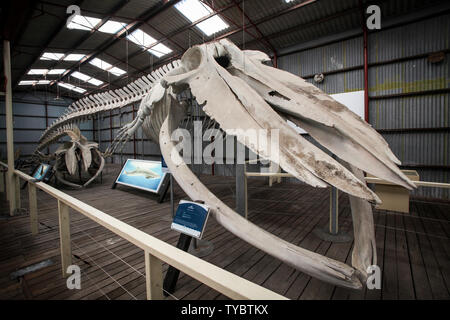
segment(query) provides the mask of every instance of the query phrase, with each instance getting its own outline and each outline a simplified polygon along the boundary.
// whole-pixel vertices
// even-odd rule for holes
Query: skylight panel
[[[46,74],[50,75],[55,74],[61,74],[65,72],[67,70],[65,69],[52,69]]]
[[[114,67],[110,64],[109,63],[98,58],[95,58],[88,62],[91,64],[103,70],[107,71],[116,76],[119,76],[127,72],[117,67]]]
[[[64,59],[66,61],[79,61],[85,57],[85,55],[83,54],[71,54],[67,55]]]
[[[147,47],[151,45],[156,42],[156,39],[155,39],[148,34],[144,32],[140,29],[138,29],[134,31],[134,32],[127,36],[128,39],[138,45],[142,47]]]
[[[88,82],[96,86],[103,84],[103,81],[97,79],[90,76],[77,71],[76,71],[72,73],[72,76],[86,82]]]
[[[178,10],[187,18],[192,22],[196,21],[211,13],[212,13],[212,11],[209,7],[197,0],[184,0],[175,5],[175,7]]]
[[[86,91],[85,89],[77,87],[74,87],[72,90],[79,93],[85,93]]]
[[[37,82],[34,80],[24,80],[20,81],[18,85],[22,86],[27,85],[33,85]]]
[[[28,75],[41,75],[48,74],[46,73],[50,70],[46,69],[30,69],[28,73]]]
[[[96,86],[98,86],[104,83],[103,82],[103,81],[93,78],[90,79],[86,82],[88,82]]]
[[[214,12],[210,7],[203,3],[198,0],[184,0],[175,5],[176,9],[192,22],[194,22]],[[225,29],[230,26],[220,17],[216,15],[198,24],[197,27],[204,33],[208,36]]]
[[[65,54],[60,53],[56,53],[44,52],[40,58],[40,60],[52,60],[56,61],[61,59],[64,55]]]
[[[106,70],[107,70],[112,67],[112,65],[98,58],[95,58],[88,62],[91,64],[101,69]]]
[[[91,77],[85,74],[81,73],[77,71],[76,71],[72,73],[72,76],[79,79],[83,81],[88,81]]]
[[[115,34],[126,26],[127,24],[125,23],[109,20],[98,29],[101,32],[113,34]]]
[[[71,22],[67,25],[68,30],[69,29],[90,30],[94,28],[101,20],[101,19],[90,17],[83,16],[79,15],[75,15]]]
[[[76,91],[74,92],[82,93],[86,92],[86,90],[82,88],[80,88],[70,84],[62,82],[58,82],[58,86],[60,86],[69,90]]]
[[[229,27],[229,25],[223,21],[220,17],[216,15],[198,24],[197,25],[198,28],[204,33],[208,36],[210,36],[225,29]]]
[[[66,83],[58,82],[58,86],[64,87],[65,88],[71,90],[76,87],[72,85]]]
[[[108,70],[111,74],[112,74],[116,76],[118,76],[122,75],[126,73],[127,72],[117,67],[114,67]]]
[[[20,86],[27,85],[45,85],[50,84],[51,81],[49,80],[21,80],[18,85],[22,85]]]
[[[157,42],[157,40],[152,37],[148,34],[144,32],[140,29],[138,29],[131,34],[127,36],[128,39],[138,45],[144,48],[148,47]],[[158,44],[153,47],[147,50],[151,53],[158,57],[158,58],[163,56],[171,52],[172,52],[172,50],[163,44]]]
[[[172,52],[172,50],[163,44],[161,43],[158,44],[147,50],[151,53],[159,58],[171,52]]]

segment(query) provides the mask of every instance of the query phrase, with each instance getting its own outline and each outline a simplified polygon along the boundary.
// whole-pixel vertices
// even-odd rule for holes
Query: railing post
[[[162,261],[156,257],[150,254],[149,252],[145,251],[145,262],[146,284],[147,300],[163,300],[163,292],[162,265]]]
[[[10,215],[13,216],[17,208],[17,200],[16,189],[14,185],[14,154],[13,131],[13,121],[12,98],[12,90],[11,83],[12,83],[11,72],[10,42],[7,40],[3,40],[3,57],[4,63],[5,89],[5,113],[6,131],[8,170],[7,174],[8,184],[8,196]]]
[[[14,174],[15,188],[15,199],[16,209],[20,209],[21,208],[21,204],[20,187],[20,180],[19,176],[15,175]]]
[[[39,231],[38,230],[38,216],[37,205],[36,188],[35,184],[34,184],[30,182],[28,184],[29,204],[29,208],[30,222],[32,235],[37,235]]]
[[[1,172],[1,176],[0,187],[0,191],[1,193],[5,192],[6,188],[4,176],[4,171],[2,167]]]
[[[59,223],[60,239],[61,257],[61,261],[63,277],[71,275],[67,273],[67,269],[72,263],[71,243],[70,232],[70,222],[69,207],[65,204],[62,201],[58,200],[58,209]]]
[[[9,201],[10,194],[9,181],[9,177],[7,173],[7,170],[4,174],[4,178],[6,191],[6,200]]]

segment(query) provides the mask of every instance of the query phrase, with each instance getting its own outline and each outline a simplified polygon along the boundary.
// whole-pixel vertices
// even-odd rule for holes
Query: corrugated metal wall
[[[20,149],[21,156],[26,157],[32,155],[38,145],[37,143],[43,132],[47,127],[46,121],[49,124],[62,115],[70,102],[65,100],[61,101],[55,100],[51,97],[47,97],[36,94],[22,95],[19,97],[13,96],[13,115],[14,137],[14,146],[15,150]],[[6,158],[6,133],[5,110],[5,103],[3,98],[0,102],[0,158]],[[87,139],[92,140],[93,138],[92,121],[88,121],[81,124],[81,128],[82,133]],[[51,146],[50,151],[54,151],[58,146],[55,144]]]
[[[120,128],[133,120],[133,106],[129,105],[119,110],[114,110],[111,114],[107,113],[101,114],[94,122],[94,139],[100,143],[100,150],[105,151],[106,149],[111,143],[117,135]],[[112,162],[122,164],[129,158],[133,158],[151,160],[161,160],[159,146],[152,142],[145,136],[143,136],[141,128],[139,128],[134,139],[132,139],[126,144],[122,150],[118,150],[109,161],[114,161]],[[139,103],[136,103],[134,108],[136,113],[139,107]]]
[[[371,98],[369,106],[369,121],[385,138],[393,151],[403,163],[404,168],[417,170],[424,181],[449,182],[450,174],[450,142],[449,135],[450,119],[448,90],[450,85],[449,66],[450,15],[449,14],[369,34],[368,42],[369,56],[369,94]],[[363,51],[363,38],[360,36],[280,57],[278,63],[280,68],[301,76],[313,84],[312,76],[317,73],[325,73],[325,80],[317,86],[328,94],[347,92],[364,89]],[[427,188],[420,188],[413,193],[421,196],[450,199],[449,189]],[[445,57],[443,61],[432,64],[428,59],[428,53],[444,52]]]

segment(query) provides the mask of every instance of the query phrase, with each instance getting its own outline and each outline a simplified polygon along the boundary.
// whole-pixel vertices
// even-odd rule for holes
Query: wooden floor
[[[378,263],[383,273],[381,290],[354,291],[335,287],[310,277],[293,269],[241,240],[210,219],[204,237],[214,245],[214,251],[204,259],[216,265],[292,299],[450,299],[450,204],[412,201],[410,215],[384,211],[374,211],[378,257]],[[8,206],[4,194],[0,194],[0,299],[145,299],[144,254],[141,250],[78,213],[71,211],[73,261],[82,269],[81,290],[69,290],[61,274],[57,211],[57,201],[38,190],[39,235],[31,236],[28,216],[7,217]],[[266,180],[252,178],[249,182],[249,219],[257,225],[282,238],[302,247],[341,261],[350,263],[352,243],[334,243],[323,241],[314,235],[313,230],[328,224],[328,191],[303,186],[283,183],[269,188]],[[103,184],[97,183],[84,190],[64,190],[69,194],[113,216],[158,238],[175,245],[179,234],[170,230],[171,213],[169,200],[159,205],[153,196],[147,193],[119,186],[115,191],[109,188],[119,168],[108,166],[105,173]],[[227,298],[186,275],[181,274],[176,291],[171,299],[225,299]],[[229,205],[234,207],[234,178],[203,176],[202,180],[209,188]],[[340,230],[351,232],[352,226],[347,196],[340,196]],[[15,280],[10,280],[10,274],[14,271],[50,258],[53,264]],[[176,186],[175,193],[176,202],[186,195]],[[22,206],[27,207],[27,190],[22,193]]]

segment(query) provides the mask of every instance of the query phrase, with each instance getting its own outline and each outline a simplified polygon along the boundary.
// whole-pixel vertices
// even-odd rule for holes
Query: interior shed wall
[[[47,120],[49,125],[60,116],[61,116],[71,101],[65,101],[59,102],[52,96],[45,98],[45,96],[37,94],[24,95],[13,96],[13,103],[14,149],[20,149],[20,153],[21,157],[29,157],[36,149],[39,143],[37,143],[43,132],[47,127]],[[6,138],[5,105],[4,98],[0,102],[0,158],[6,158]],[[84,136],[89,140],[93,140],[93,132],[92,121],[81,122],[80,128]],[[50,146],[50,152],[55,151],[58,145],[54,144]]]
[[[417,170],[422,180],[448,183],[450,178],[450,154],[449,69],[450,14],[440,16],[396,27],[369,33],[368,38],[369,66],[369,121],[385,138],[396,155],[402,162],[404,168]],[[359,35],[353,37],[289,54],[278,58],[279,67],[304,78],[329,94],[348,92],[364,89],[364,75],[363,36]],[[450,199],[449,189],[419,188],[414,194],[427,197]],[[428,62],[428,53],[444,52],[445,56],[444,60],[438,63]],[[313,82],[313,74],[325,73],[325,80],[319,84]]]
[[[450,115],[448,102],[449,94],[449,45],[450,29],[449,14],[444,14],[394,27],[387,27],[377,32],[370,32],[368,37],[369,61],[369,121],[385,138],[406,169],[417,169],[423,181],[450,182],[450,141],[449,137]],[[343,35],[328,36],[323,39],[316,39],[310,43],[301,43],[302,49],[289,54],[281,55],[278,60],[278,67],[305,78],[307,82],[312,82],[315,73],[325,73],[324,83],[314,84],[327,93],[331,94],[364,90],[364,75],[363,38],[360,30],[352,30]],[[117,134],[119,128],[133,119],[133,105],[113,112],[100,115],[93,123],[95,140],[99,141],[103,152]],[[160,160],[160,151],[158,146],[146,138],[139,129],[134,139],[127,143],[121,152],[116,152],[112,160],[115,163],[124,163],[128,158]],[[425,197],[450,199],[449,189],[420,188],[413,193]],[[235,165],[222,165],[214,164],[215,175],[235,175]],[[446,57],[443,61],[435,64],[428,61],[428,54],[443,51]],[[212,165],[193,165],[193,172],[212,174]],[[279,51],[283,53],[298,50],[298,46]],[[134,109],[136,113],[140,103],[136,103]],[[316,45],[325,42],[329,44]]]
[[[120,128],[124,125],[132,121],[139,107],[139,103],[135,103],[133,116],[133,105],[129,105],[118,110],[114,110],[111,114],[108,112],[101,115],[94,121],[94,132],[96,141],[100,141],[100,149],[104,152],[117,135]],[[143,129],[139,128],[135,136],[129,142],[125,144],[123,150],[117,150],[113,157],[108,161],[110,162],[122,164],[129,158],[133,158],[149,160],[160,160],[161,156],[159,146],[154,143],[141,133]]]

